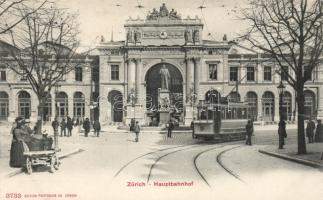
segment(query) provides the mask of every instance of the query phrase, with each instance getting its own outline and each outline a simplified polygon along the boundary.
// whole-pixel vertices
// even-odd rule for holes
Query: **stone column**
[[[132,90],[135,90],[136,74],[136,64],[134,59],[129,59],[128,62],[128,94],[130,94]]]
[[[194,61],[192,58],[188,58],[186,61],[186,110],[185,121],[185,125],[189,125],[191,122],[193,118],[193,109],[192,102],[190,101],[192,93],[193,91],[194,93]]]
[[[194,91],[196,95],[197,98],[199,95],[199,86],[200,78],[201,62],[201,58],[197,58],[195,59],[194,72]]]
[[[136,62],[136,96],[139,102],[142,102],[143,101],[142,90],[142,81],[141,83],[142,77],[142,68],[143,68],[142,64],[142,60],[141,59],[137,59]]]

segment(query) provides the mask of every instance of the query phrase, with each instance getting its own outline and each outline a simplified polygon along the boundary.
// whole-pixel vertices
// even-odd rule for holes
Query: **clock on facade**
[[[166,39],[167,37],[167,33],[165,32],[161,32],[160,35],[161,40],[162,39]]]

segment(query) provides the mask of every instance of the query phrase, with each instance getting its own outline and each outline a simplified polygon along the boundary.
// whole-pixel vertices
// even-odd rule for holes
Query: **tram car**
[[[216,104],[203,101],[200,101],[197,107],[197,119],[193,121],[193,138],[201,138],[219,140],[223,141],[227,141],[244,140],[246,136],[246,127],[248,120],[248,104],[240,102],[233,103],[231,102],[220,102]]]

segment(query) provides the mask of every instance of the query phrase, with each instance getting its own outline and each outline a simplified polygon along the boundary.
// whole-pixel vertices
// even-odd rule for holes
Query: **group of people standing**
[[[317,120],[317,125],[315,125],[315,122],[311,119],[310,119],[307,124],[306,131],[306,136],[308,139],[308,143],[321,142],[323,142],[323,127],[322,122],[321,120]]]
[[[76,125],[70,117],[68,115],[67,120],[64,119],[64,117],[60,123],[59,123],[57,118],[52,122],[52,126],[54,130],[54,131],[58,131],[58,127],[60,127],[60,131],[61,131],[60,135],[61,137],[65,136],[69,137],[73,135],[72,134],[73,126],[77,126]],[[91,128],[91,123],[89,119],[90,118],[85,118],[85,119],[80,125],[82,124],[82,128],[84,129],[84,136],[87,138]],[[93,126],[94,131],[94,135],[98,137],[101,130],[101,126],[99,121],[97,120],[95,120],[92,126]]]

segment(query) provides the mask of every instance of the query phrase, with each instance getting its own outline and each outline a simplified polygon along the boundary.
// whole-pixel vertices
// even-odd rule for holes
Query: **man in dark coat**
[[[88,118],[86,118],[83,123],[83,128],[85,132],[85,137],[88,137],[88,133],[90,132],[90,122]]]
[[[170,119],[168,123],[168,127],[166,128],[168,128],[168,132],[167,137],[170,137],[171,138],[173,128],[174,130],[174,125],[171,119]]]
[[[246,141],[246,145],[250,145],[250,146],[252,145],[251,140],[251,139],[253,132],[253,124],[251,120],[248,120],[248,122],[246,126],[246,134],[247,138]]]
[[[320,119],[319,121],[318,119],[318,123],[316,128],[315,139],[314,137],[315,142],[323,142],[323,126]]]
[[[138,142],[139,140],[140,128],[139,123],[137,120],[134,126],[134,131],[136,135],[135,141]]]
[[[52,123],[52,125],[54,133],[57,132],[58,132],[59,122],[58,123],[57,119],[56,117]]]
[[[307,124],[306,131],[306,136],[308,137],[308,141],[309,143],[313,143],[314,132],[315,128],[315,124],[312,120],[311,118]]]
[[[98,138],[99,137],[100,129],[101,131],[101,126],[99,120],[96,120],[93,125],[94,132],[94,136],[95,134]]]
[[[67,117],[67,124],[66,124],[68,132],[67,136],[69,137],[72,136],[73,122],[71,118],[69,117]]]
[[[192,138],[195,139],[196,138],[194,130],[194,123],[195,117],[191,122],[190,127],[192,131]]]
[[[279,137],[279,149],[283,149],[283,148],[284,143],[285,145],[284,140],[287,136],[286,129],[286,122],[283,120],[279,122],[279,127],[278,131]]]
[[[65,119],[62,119],[62,121],[60,125],[61,129],[61,138],[63,136],[63,132],[64,132],[64,136],[66,136],[66,129],[67,123],[66,125]]]

